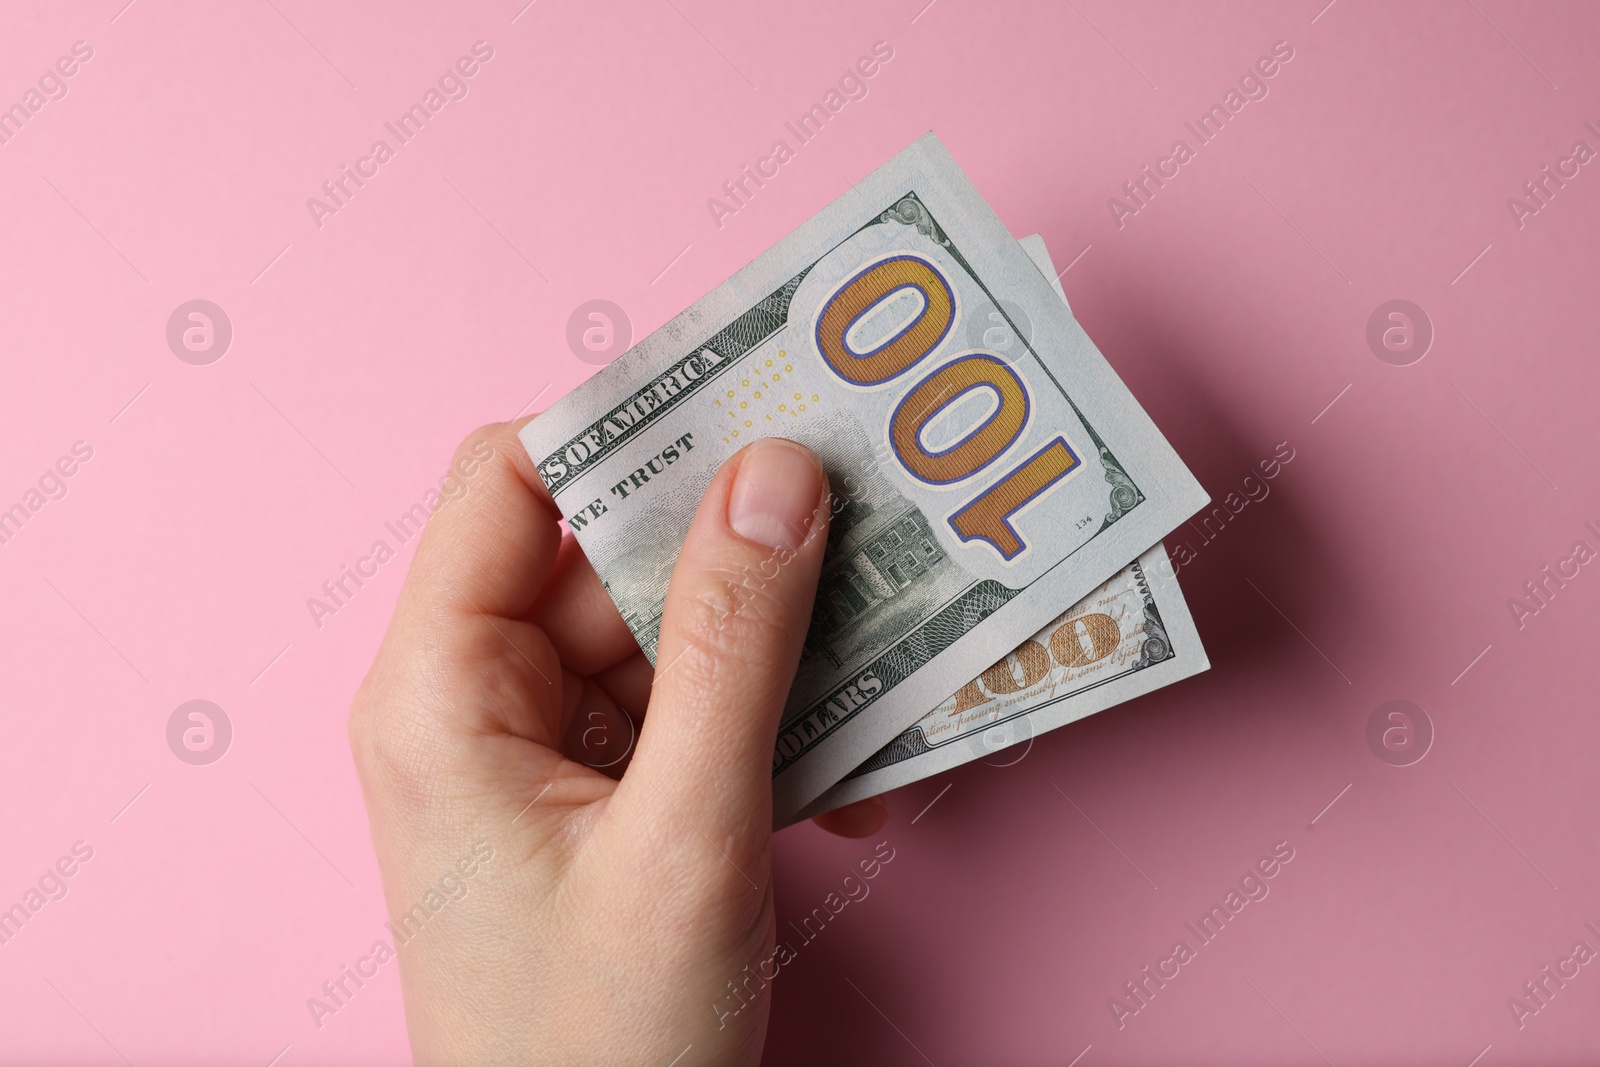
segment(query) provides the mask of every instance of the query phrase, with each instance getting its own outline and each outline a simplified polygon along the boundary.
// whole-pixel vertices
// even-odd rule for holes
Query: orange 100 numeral
[[[890,447],[908,475],[929,485],[950,486],[970,480],[1001,457],[1022,437],[1032,411],[1026,382],[1001,357],[970,351],[926,373],[908,388],[890,416]],[[842,380],[856,387],[877,388],[906,373],[934,352],[949,335],[955,316],[955,293],[937,267],[921,257],[903,254],[879,261],[844,283],[825,304],[816,324],[816,343],[826,365]],[[1016,513],[1082,464],[1064,436],[1057,435],[952,513],[947,520],[961,542],[984,541],[1007,561],[1017,558],[1028,547],[1010,520]],[[926,428],[975,389],[989,392],[995,405],[986,418],[943,449],[929,449],[924,442]],[[921,299],[917,313],[885,341],[859,352],[848,339],[855,326],[887,301],[907,291]]]
[[[1118,623],[1107,614],[1098,612],[1071,618],[1055,629],[1047,639],[1048,650],[1036,640],[1026,641],[1005,658],[997,662],[954,694],[955,706],[947,713],[951,717],[957,717],[998,697],[1024,692],[1041,682],[1049,674],[1052,662],[1068,670],[1087,667],[1107,657],[1121,645],[1122,637]]]

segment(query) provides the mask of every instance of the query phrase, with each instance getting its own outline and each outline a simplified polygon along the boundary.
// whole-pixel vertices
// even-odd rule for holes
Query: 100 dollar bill
[[[1000,767],[1019,762],[1029,750],[997,756],[1002,750],[1030,742],[1039,735],[1206,670],[1210,665],[1165,549],[1159,543],[916,722],[795,816],[795,822],[926,778],[972,761],[994,757]],[[1051,279],[1064,305],[1067,301],[1043,239],[1035,234],[1018,242],[1044,275]],[[1014,341],[1002,331],[989,339],[999,349]]]
[[[726,459],[755,437],[786,436],[807,445],[822,458],[837,496],[812,627],[781,723],[773,761],[775,818],[785,821],[969,679],[1095,587],[1205,503],[1208,497],[937,140],[930,133],[523,429],[522,438],[544,481],[647,656],[653,660],[669,576],[701,494]],[[998,315],[1024,343],[1005,354],[985,349],[982,334]]]
[[[952,695],[795,816],[796,821],[900,787],[1000,751],[1205,670],[1209,664],[1163,546],[1159,543],[1057,619]],[[1002,766],[1021,761],[1024,752],[997,757]]]

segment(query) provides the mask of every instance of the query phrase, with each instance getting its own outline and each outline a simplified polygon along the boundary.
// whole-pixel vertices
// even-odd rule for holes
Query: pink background
[[[1588,165],[1519,229],[1506,201],[1600,123],[1600,15],[1591,5],[1512,2],[1161,5],[824,0],[807,4],[498,2],[329,5],[293,0],[216,5],[107,1],[8,8],[0,41],[0,105],[19,98],[78,39],[95,54],[1,151],[0,508],[16,503],[80,439],[94,455],[0,552],[6,740],[0,763],[0,906],[9,906],[80,839],[94,856],[0,953],[0,1062],[384,1064],[407,1060],[399,986],[391,967],[318,1030],[304,1002],[383,933],[384,904],[345,738],[345,710],[389,616],[411,548],[318,629],[305,603],[441,478],[452,446],[480,423],[543,408],[594,370],[566,346],[567,316],[586,299],[617,301],[642,337],[932,127],[1014,232],[1046,235],[1079,319],[1217,499],[1286,440],[1296,458],[1226,529],[1180,572],[1214,667],[1209,673],[1041,739],[1012,767],[973,765],[892,795],[894,863],[776,980],[770,1063],[1571,1063],[1600,1054],[1600,967],[1585,967],[1519,1030],[1506,1001],[1600,923],[1595,705],[1600,567],[1587,566],[1519,630],[1506,602],[1599,524],[1593,321],[1600,173]],[[895,58],[750,204],[718,228],[704,203],[881,39]],[[1270,889],[1119,1030],[1107,1004],[1280,839],[1296,851]],[[319,229],[305,204],[479,39],[495,52],[456,100]],[[1106,203],[1280,39],[1295,55],[1227,128],[1120,230]],[[873,843],[832,840],[808,825],[781,835],[776,870],[785,918],[814,908]],[[178,761],[164,737],[172,709],[197,697],[218,703],[235,728],[226,758],[203,768]],[[1366,346],[1368,315],[1395,297],[1421,304],[1437,333],[1421,363],[1391,367]],[[1421,763],[1391,767],[1367,747],[1367,718],[1391,698],[1421,704],[1437,733]],[[164,340],[172,310],[196,297],[219,303],[234,325],[231,349],[207,367],[180,362]]]

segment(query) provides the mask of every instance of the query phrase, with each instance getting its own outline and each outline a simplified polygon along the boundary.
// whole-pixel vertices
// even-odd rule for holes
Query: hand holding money
[[[441,507],[427,526],[382,648],[352,707],[350,731],[383,878],[401,974],[416,1060],[429,1063],[668,1063],[694,1045],[684,1063],[754,1063],[759,1057],[770,998],[718,1017],[730,980],[775,950],[770,864],[770,751],[804,635],[830,525],[826,481],[816,457],[792,442],[762,441],[739,452],[716,474],[692,516],[666,598],[658,648],[674,665],[653,673],[581,552],[561,532],[553,504],[509,425],[475,433],[458,456],[490,456],[471,493]],[[731,607],[726,576],[759,571],[779,553],[785,559],[757,598]]]
[[[647,658],[666,668],[659,642],[669,577],[701,494],[725,460],[752,439],[781,436],[804,443],[822,458],[836,495],[815,613],[771,757],[776,818],[786,823],[928,712],[1151,547],[1207,497],[1074,320],[1056,290],[1010,236],[931,134],[904,151],[762,256],[559,402],[521,434],[528,453]],[[998,352],[987,336],[997,323],[1021,343]],[[759,589],[760,573],[732,578],[739,588]]]
[[[428,525],[385,644],[352,709],[351,734],[397,931],[414,1051],[424,1061],[753,1062],[760,1053],[770,998],[726,1008],[722,990],[757,961],[782,959],[771,894],[771,827],[961,763],[999,726],[1047,729],[1204,667],[1204,655],[1156,540],[1205,496],[1084,336],[1044,273],[1049,257],[1011,242],[936,143],[926,138],[546,415],[523,426],[518,450],[507,427],[489,428],[486,490],[450,503]],[[470,850],[480,888],[447,902],[431,887]]]

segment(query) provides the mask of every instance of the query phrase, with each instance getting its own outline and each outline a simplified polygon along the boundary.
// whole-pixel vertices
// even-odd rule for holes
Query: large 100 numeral
[[[1026,382],[1001,358],[984,352],[968,352],[927,372],[904,393],[889,419],[889,445],[909,476],[932,486],[951,486],[968,481],[999,459],[1022,437],[1033,410]],[[818,319],[815,339],[824,361],[836,375],[851,386],[879,388],[908,371],[934,352],[949,334],[955,315],[955,296],[948,282],[934,265],[917,256],[901,255],[880,261],[854,276],[833,294]],[[1058,434],[949,515],[948,522],[961,542],[984,541],[1009,562],[1028,547],[1011,523],[1011,516],[1082,464],[1064,437]],[[920,297],[921,307],[914,318],[874,348],[858,352],[848,340],[854,325],[885,302],[908,290]],[[986,418],[943,449],[928,449],[924,433],[935,420],[973,390],[988,390],[996,403]]]

